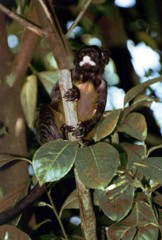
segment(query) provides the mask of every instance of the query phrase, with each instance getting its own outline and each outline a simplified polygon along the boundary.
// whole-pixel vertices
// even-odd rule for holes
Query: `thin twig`
[[[42,0],[37,0],[39,1],[41,6],[44,11],[45,14],[51,25],[53,25],[53,18],[52,20],[51,15],[44,1]]]
[[[49,200],[52,207],[52,209],[55,215],[60,226],[62,232],[65,239],[66,240],[68,240],[68,238],[65,230],[63,225],[57,212],[53,201],[51,197],[51,195],[49,191],[47,194]]]
[[[92,0],[87,0],[89,1],[85,0],[85,4],[82,9],[79,13],[77,17],[74,21],[70,28],[69,27],[67,34],[66,32],[66,37],[68,37],[72,31],[81,19],[85,13],[90,4],[91,4]]]
[[[25,27],[26,28],[27,28],[36,34],[42,37],[45,37],[46,36],[46,32],[43,31],[40,27],[35,25],[35,24],[32,23],[17,15],[13,12],[1,4],[0,5],[0,11],[1,11],[11,18],[13,19],[21,25]]]
[[[38,0],[40,1],[35,1],[37,12],[37,13],[39,17],[41,26],[47,34],[46,39],[52,50],[57,63],[59,69],[71,69],[73,65],[72,63],[71,54],[70,50],[64,35],[60,26],[56,15],[54,9],[52,10],[48,5],[48,9],[44,4],[42,0]]]

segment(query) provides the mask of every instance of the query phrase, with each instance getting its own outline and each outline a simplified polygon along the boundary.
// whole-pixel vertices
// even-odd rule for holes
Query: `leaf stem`
[[[66,240],[68,240],[68,238],[65,230],[63,225],[57,212],[53,201],[51,197],[50,190],[47,194],[49,200],[53,211],[55,215],[60,226],[62,232],[65,239]]]

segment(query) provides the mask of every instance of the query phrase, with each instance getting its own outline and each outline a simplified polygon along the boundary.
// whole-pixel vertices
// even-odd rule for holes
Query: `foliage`
[[[148,149],[145,143],[147,135],[147,125],[143,115],[134,111],[138,108],[143,106],[146,102],[147,98],[136,105],[136,101],[135,97],[148,85],[160,80],[161,79],[155,79],[143,84],[141,84],[130,90],[125,97],[125,103],[130,103],[130,100],[134,100],[131,104],[119,111],[115,110],[105,115],[97,127],[97,141],[94,145],[86,147],[80,147],[75,155],[75,166],[81,179],[87,188],[93,189],[94,198],[94,202],[113,223],[108,226],[107,230],[108,239],[137,239],[141,239],[145,238],[150,239],[157,239],[160,233],[160,212],[162,196],[158,193],[157,189],[162,182],[162,157],[149,157],[152,149]],[[54,156],[55,154],[55,143],[62,145],[62,140],[57,140],[41,147],[36,153],[39,152],[39,158],[37,158],[37,165],[41,165],[41,160],[44,156],[43,152],[51,152],[51,146],[53,145]],[[37,176],[41,176],[43,170],[50,179],[52,164],[51,159],[47,154],[44,166],[41,167],[40,170],[34,167],[35,173],[37,170]],[[69,154],[66,155],[66,160],[62,166],[59,166],[63,169],[68,168],[69,157],[72,151],[70,144],[66,147]],[[73,201],[77,202],[76,193],[69,196],[64,207],[65,210]],[[126,135],[132,138],[134,143],[130,143],[125,140],[117,142],[116,138],[120,138],[121,135]],[[54,167],[53,172],[58,171],[58,167]],[[148,99],[149,105],[154,100]],[[60,147],[60,153],[63,151]],[[53,181],[52,175],[50,180]],[[104,126],[107,121],[106,128]],[[157,197],[159,200],[157,204]],[[158,146],[160,149],[162,146]]]
[[[35,175],[41,185],[49,182],[54,183],[64,177],[67,177],[70,170],[75,167],[80,178],[87,188],[92,190],[95,204],[109,220],[110,223],[104,228],[108,239],[153,239],[157,240],[161,230],[160,224],[161,220],[162,195],[157,191],[162,182],[162,157],[150,157],[151,152],[162,147],[162,146],[155,146],[149,150],[145,142],[147,135],[147,125],[144,116],[136,111],[145,104],[150,105],[154,100],[145,96],[145,100],[138,95],[147,86],[162,79],[154,79],[143,84],[139,84],[128,92],[125,97],[125,101],[128,105],[122,109],[118,110],[114,110],[105,114],[98,125],[94,138],[96,142],[93,146],[81,146],[77,143],[61,140],[52,141],[40,147],[34,154],[32,164]],[[60,211],[58,218],[60,222],[64,210],[69,209],[77,209],[79,206],[76,189],[66,199]],[[48,207],[54,210],[54,205],[40,202],[38,207]],[[6,157],[6,163],[12,160]],[[123,136],[124,140],[118,141]],[[48,239],[57,239],[52,237]]]
[[[81,232],[81,224],[77,227],[68,230],[68,225],[69,219],[75,212],[77,215],[82,206],[79,197],[78,190],[75,186],[74,181],[75,176],[74,172],[77,172],[79,178],[85,187],[83,194],[89,192],[91,197],[96,218],[98,239],[120,240],[131,240],[144,239],[157,240],[161,238],[162,234],[162,197],[160,189],[162,182],[162,157],[154,155],[158,149],[162,148],[162,145],[149,147],[146,142],[148,133],[147,119],[139,110],[145,107],[149,108],[155,99],[143,94],[145,90],[153,84],[162,81],[162,77],[158,77],[141,84],[139,84],[132,88],[126,93],[123,108],[105,112],[101,120],[97,125],[93,134],[94,144],[87,146],[82,143],[59,139],[48,143],[38,148],[33,147],[30,153],[32,161],[24,158],[5,154],[0,154],[0,167],[1,169],[13,161],[23,160],[29,163],[33,170],[31,186],[38,182],[41,186],[46,183],[47,187],[46,197],[37,202],[35,208],[39,210],[39,220],[32,225],[32,234],[26,235],[27,229],[24,230],[19,221],[20,217],[12,224],[18,226],[4,225],[0,226],[0,239],[31,239],[28,235],[38,235],[41,240],[63,239],[67,240],[84,239]],[[53,86],[58,80],[57,66],[50,68],[44,56],[43,64],[49,70],[38,70],[36,64],[29,65],[29,73],[24,82],[20,94],[21,102],[28,128],[34,132],[35,130],[35,114],[37,110],[37,101],[40,96],[39,90],[43,87],[43,94],[49,94]],[[13,189],[0,200],[1,205],[0,210],[2,212],[15,204],[20,198],[26,194],[25,190],[29,183],[23,183],[17,188]],[[55,227],[46,231],[45,235],[39,230],[50,224],[59,224],[59,231]],[[110,14],[110,9],[100,7],[98,10],[106,15]],[[14,82],[10,74],[7,78],[9,83]],[[18,6],[23,10],[22,1],[17,1]],[[36,60],[37,62],[40,56],[37,52]],[[92,1],[96,4],[100,4],[100,1]],[[87,204],[87,212],[91,210]],[[44,208],[47,215],[43,216]],[[92,11],[95,11],[96,6],[93,6]],[[44,48],[48,48],[47,43]],[[57,201],[55,207],[54,200]]]

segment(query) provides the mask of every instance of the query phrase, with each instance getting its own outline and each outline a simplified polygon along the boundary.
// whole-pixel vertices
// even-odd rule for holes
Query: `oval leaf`
[[[120,115],[121,110],[113,110],[115,111],[108,112],[101,120],[99,124],[96,129],[96,132],[94,138],[95,141],[98,141],[104,138],[112,133],[116,126]]]
[[[74,190],[67,198],[64,203],[62,207],[61,208],[59,216],[61,217],[62,213],[64,209],[79,209],[79,203],[77,194],[77,190]]]
[[[84,147],[79,149],[78,154],[76,160],[76,168],[79,176],[84,185],[90,188],[98,189],[102,189],[107,186],[113,177],[119,165],[119,154],[116,149],[109,144],[101,142],[89,147]]]
[[[142,114],[133,112],[133,113],[128,114],[121,124],[119,126],[117,130],[117,131],[126,133],[127,134],[130,136],[142,141],[144,141],[147,135],[147,126],[145,118]]]
[[[42,185],[47,182],[51,182],[56,181],[65,176],[70,170],[74,163],[78,149],[78,145],[77,143],[73,143],[59,139],[57,140],[48,142],[39,148],[34,155],[33,160],[33,168],[36,176],[40,183],[40,185]]]
[[[57,71],[44,71],[39,73],[38,74],[39,78],[45,89],[50,96],[51,92],[51,91],[53,87],[57,82],[58,84],[58,78],[59,80],[58,73]]]
[[[136,227],[132,226],[128,223],[124,224],[121,222],[119,222],[119,223],[111,225],[107,230],[108,239],[111,240],[135,240],[134,237],[136,234]]]
[[[21,90],[20,96],[21,100],[21,102],[23,110],[27,124],[29,128],[33,129],[35,120],[36,105],[37,101],[37,79],[35,75],[30,75],[32,76],[28,76],[25,83],[24,84]]]
[[[124,105],[125,105],[129,102],[135,97],[149,86],[155,83],[162,81],[162,77],[158,77],[153,79],[152,79],[145,82],[137,85],[129,90],[126,94],[124,100]]]
[[[123,111],[121,119],[121,123],[131,111],[132,113],[133,111],[142,107],[148,107],[148,109],[151,105],[153,101],[152,102],[150,101],[141,101],[143,102],[138,102],[133,104],[128,107],[126,107]]]
[[[127,155],[127,169],[131,170],[132,172],[134,168],[134,170],[136,174],[136,169],[134,165],[135,161],[136,162],[142,161],[141,160],[145,154],[145,147],[143,145],[139,145],[127,143],[121,143],[121,147],[123,148]]]
[[[137,201],[133,210],[129,216],[123,220],[117,223],[111,225],[108,230],[108,236],[110,240],[115,240],[122,239],[120,240],[135,239],[144,239],[157,240],[158,238],[159,231],[158,227],[157,222],[153,213],[153,209],[146,203],[142,201]],[[139,238],[134,238],[135,236],[139,236]]]
[[[158,183],[162,184],[162,157],[151,157],[149,158],[144,159],[140,162],[136,162],[134,163],[136,166],[144,175],[145,176],[150,179],[153,180]]]
[[[14,240],[18,239],[25,240],[31,240],[31,238],[25,233],[19,229],[13,226],[9,225],[3,225],[1,226],[0,227],[0,239],[7,240]]]
[[[96,190],[95,195],[95,201],[97,201],[98,202],[100,207],[106,216],[107,216],[113,221],[119,221],[125,217],[129,212],[132,206],[134,197],[134,192],[135,190],[131,183],[133,182],[131,178],[127,176],[128,177],[120,177],[111,185],[104,191],[98,190]]]

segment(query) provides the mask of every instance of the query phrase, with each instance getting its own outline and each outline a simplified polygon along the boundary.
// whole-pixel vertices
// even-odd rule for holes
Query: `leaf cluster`
[[[150,154],[157,149],[162,147],[162,145],[152,147],[149,150],[145,142],[147,135],[147,124],[144,116],[137,110],[142,107],[149,107],[155,99],[141,94],[148,86],[162,80],[160,78],[156,78],[136,86],[128,91],[125,97],[123,108],[106,112],[96,127],[93,137],[95,144],[88,146],[82,146],[76,142],[65,141],[61,139],[49,142],[38,149],[34,154],[32,164],[35,176],[40,185],[58,182],[61,178],[66,178],[71,169],[74,167],[83,183],[92,193],[94,204],[108,220],[107,226],[102,226],[105,234],[109,240],[128,239],[153,239],[157,240],[161,233],[162,213],[161,215],[162,199],[161,193],[158,190],[162,182],[162,157],[151,157]],[[32,75],[28,77],[21,91],[21,99],[25,114],[29,127],[33,128],[34,116],[36,105],[37,83],[37,76],[45,83],[50,82],[52,77],[44,72],[37,75]],[[40,207],[48,207],[53,210],[62,227],[61,219],[64,209],[79,209],[79,203],[76,189],[75,189],[67,198],[62,206],[58,215],[53,203],[49,204],[41,202],[37,205]],[[13,157],[5,155],[0,157],[4,160],[0,162],[1,167],[13,160]],[[13,194],[10,195],[8,203],[14,202],[17,195],[13,198]],[[12,234],[11,228],[6,225],[1,227],[7,231]],[[31,103],[31,94],[35,93]],[[48,83],[43,86],[49,88]],[[15,191],[21,192],[21,188]],[[67,234],[63,234],[64,240]],[[52,239],[58,239],[54,235]],[[71,239],[83,239],[79,237]],[[21,232],[16,233],[21,236]],[[123,135],[125,140],[123,141]]]
[[[88,146],[81,146],[79,143],[61,140],[52,141],[40,147],[35,153],[31,164],[34,171],[34,176],[41,185],[49,183],[48,203],[42,201],[37,204],[38,208],[47,207],[53,211],[59,223],[63,237],[57,236],[52,234],[41,236],[40,239],[84,239],[78,234],[67,237],[61,220],[65,209],[79,209],[80,205],[76,189],[74,189],[64,202],[59,212],[56,211],[51,194],[53,183],[58,182],[63,178],[68,178],[68,174],[75,168],[81,180],[88,190],[90,190],[96,212],[97,222],[101,227],[98,234],[103,236],[98,239],[123,240],[149,239],[154,240],[160,239],[162,235],[162,196],[159,191],[162,181],[162,156],[152,157],[151,153],[162,146],[155,146],[149,149],[145,142],[147,135],[147,124],[144,115],[138,112],[138,108],[150,106],[154,99],[144,95],[139,94],[152,84],[162,80],[161,78],[150,80],[131,89],[126,94],[123,108],[106,112],[96,127],[93,137],[95,144]],[[32,75],[27,77],[21,91],[21,102],[29,129],[34,129],[35,115],[37,105],[38,79],[49,94],[52,87],[56,82],[58,78],[58,71],[51,71],[37,72],[32,68]],[[0,228],[0,239],[31,239],[24,232],[10,225],[2,225]],[[2,199],[0,209],[2,212],[18,201],[17,196],[25,195],[24,190],[24,184],[18,188],[13,190]],[[0,168],[14,160],[20,160],[20,158],[7,155],[0,155]],[[12,74],[8,78],[8,83],[12,83],[14,78]],[[46,219],[37,226],[38,227],[52,220]],[[100,216],[104,217],[105,220],[102,226]],[[99,217],[97,213],[100,212]],[[29,161],[27,159],[22,160]]]
[[[150,157],[151,152],[162,147],[162,146],[155,146],[149,149],[145,142],[147,135],[147,126],[145,118],[142,114],[138,113],[138,109],[144,106],[149,107],[154,99],[140,94],[145,88],[152,84],[161,80],[161,77],[148,81],[133,88],[126,93],[123,109],[116,110],[105,113],[97,127],[94,136],[95,144],[90,146],[81,146],[77,143],[61,140],[52,141],[40,147],[35,153],[33,159],[33,166],[36,177],[41,185],[48,182],[55,182],[66,176],[72,167],[74,166],[77,171],[80,178],[86,187],[92,191],[95,205],[99,207],[111,223],[105,229],[105,233],[108,239],[153,239],[157,240],[161,233],[161,217],[162,197],[158,190],[162,182],[162,157]],[[60,218],[64,209],[75,208],[79,207],[76,191],[75,189],[69,196],[63,205],[60,212]],[[125,141],[120,141],[120,135],[128,136]]]

